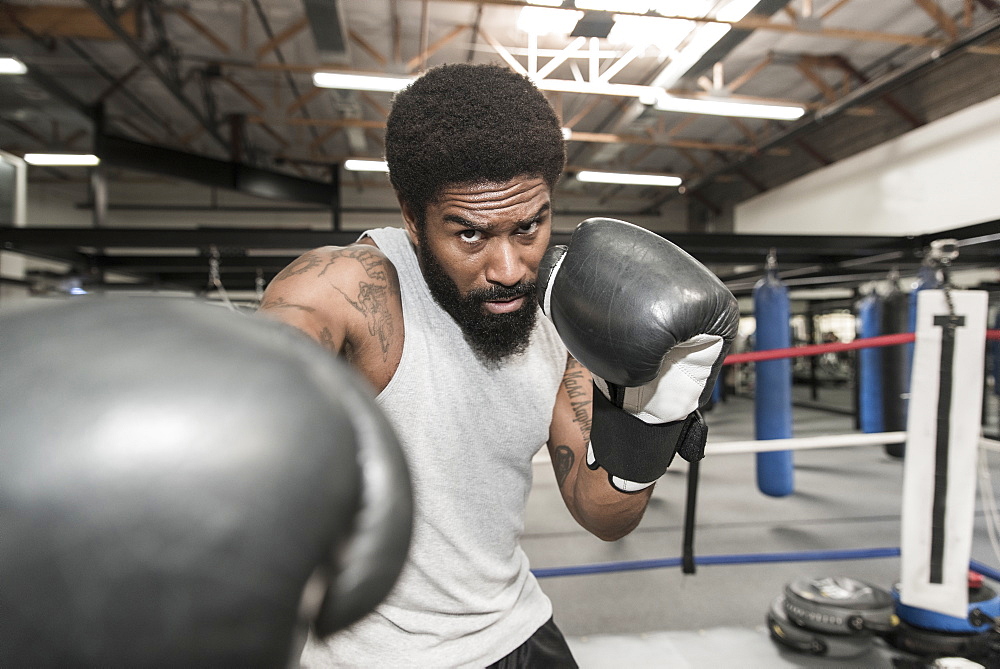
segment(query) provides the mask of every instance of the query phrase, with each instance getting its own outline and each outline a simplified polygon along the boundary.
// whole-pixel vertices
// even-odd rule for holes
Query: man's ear
[[[417,218],[413,209],[409,204],[398,198],[405,228],[412,243],[415,247],[419,245],[418,238]]]

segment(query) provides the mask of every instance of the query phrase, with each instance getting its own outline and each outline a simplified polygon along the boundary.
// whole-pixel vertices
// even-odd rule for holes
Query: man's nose
[[[491,251],[486,270],[486,280],[491,284],[507,286],[514,286],[527,278],[527,264],[524,257],[524,251],[511,242],[503,240],[496,240],[496,245]]]

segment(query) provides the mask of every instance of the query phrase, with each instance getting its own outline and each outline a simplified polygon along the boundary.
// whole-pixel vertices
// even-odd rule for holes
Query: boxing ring
[[[669,557],[538,568],[532,570],[538,579],[680,567],[693,558],[694,566],[735,565],[899,558],[902,552],[899,546],[869,548],[718,554]],[[706,448],[708,467],[715,457],[740,454],[791,452],[802,450],[901,444],[907,441],[906,430],[874,433],[851,433],[793,438],[757,440],[709,441]],[[881,347],[913,344],[917,335],[912,332],[857,338],[853,341],[810,345],[732,354],[727,357],[725,365],[743,364]],[[969,569],[1000,583],[1000,569],[970,559]],[[1000,441],[979,437],[977,448],[1000,453]],[[986,330],[986,341],[1000,342],[1000,329]]]

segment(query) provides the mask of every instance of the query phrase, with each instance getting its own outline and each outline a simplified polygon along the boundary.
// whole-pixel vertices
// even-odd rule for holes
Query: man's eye
[[[532,222],[519,226],[519,232],[522,234],[532,234],[537,230],[539,226],[538,222]]]
[[[478,241],[482,238],[482,234],[479,230],[467,229],[459,233],[459,237],[464,241],[469,242],[474,242]]]

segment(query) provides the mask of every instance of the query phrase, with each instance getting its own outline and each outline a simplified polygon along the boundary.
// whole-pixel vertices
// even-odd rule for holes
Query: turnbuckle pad
[[[889,592],[876,586],[847,577],[826,577],[822,578],[801,578],[785,585],[785,609],[789,619],[798,626],[817,632],[832,634],[890,633],[899,622],[894,610],[894,600]]]
[[[895,585],[891,593],[896,603],[896,612],[901,621],[918,628],[934,631],[965,633],[986,632],[992,627],[988,619],[977,625],[968,617],[964,618],[946,615],[938,612],[904,604],[900,601],[899,586]],[[1000,597],[994,589],[980,583],[976,586],[970,586],[968,594],[968,609],[970,616],[977,609],[990,618],[1000,617]]]

